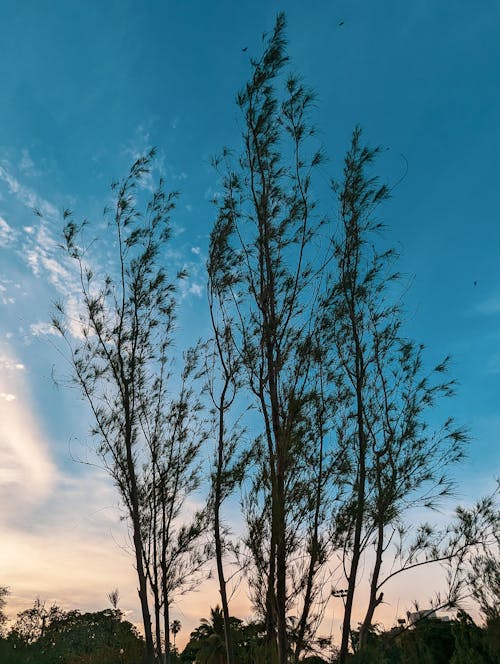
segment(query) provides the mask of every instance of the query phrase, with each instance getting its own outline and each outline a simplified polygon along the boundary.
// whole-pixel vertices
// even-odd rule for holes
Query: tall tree
[[[307,599],[305,610],[308,614],[313,593],[304,590],[315,583],[318,572],[325,560],[317,528],[309,526],[323,514],[316,511],[316,499],[323,499],[317,480],[319,456],[327,457],[314,434],[313,418],[322,411],[316,405],[318,349],[314,327],[318,319],[317,277],[311,265],[318,253],[312,242],[321,221],[314,216],[315,204],[310,191],[311,173],[321,162],[321,152],[311,150],[309,142],[314,132],[308,119],[314,97],[296,76],[288,76],[281,92],[277,86],[284,80],[284,67],[287,61],[284,16],[280,13],[261,59],[252,62],[252,76],[236,100],[244,118],[243,148],[238,162],[233,166],[229,151],[217,164],[225,167],[218,219],[211,236],[209,274],[213,290],[231,322],[230,340],[241,368],[244,387],[253,395],[260,418],[260,434],[255,439],[253,451],[256,468],[246,503],[248,534],[246,541],[253,557],[253,573],[249,578],[254,601],[266,620],[269,646],[281,664],[287,661],[290,644],[287,625],[287,613],[299,596]],[[315,558],[311,565],[294,566],[294,557]]]
[[[452,395],[454,382],[446,378],[447,359],[426,376],[423,371],[422,347],[405,339],[402,332],[403,316],[396,285],[399,277],[392,269],[396,255],[393,250],[379,250],[377,246],[382,225],[375,217],[377,206],[388,197],[390,191],[368,172],[379,150],[363,146],[360,129],[356,127],[345,160],[343,181],[336,189],[339,199],[340,231],[332,241],[337,275],[324,300],[324,306],[331,308],[324,319],[324,344],[336,348],[332,360],[332,373],[342,396],[343,414],[339,420],[338,443],[349,463],[343,480],[345,500],[336,514],[336,526],[341,533],[347,585],[340,657],[341,664],[346,660],[349,643],[352,611],[361,558],[367,549],[373,547],[376,554],[371,574],[368,608],[360,633],[360,646],[365,644],[376,607],[382,602],[381,573],[384,556],[397,531],[402,532],[405,512],[420,505],[432,507],[439,498],[450,493],[451,483],[447,470],[462,457],[466,433],[449,418],[437,432],[428,427],[429,411],[440,398]],[[429,539],[416,542],[417,549],[431,551]]]
[[[90,407],[94,422],[92,432],[97,441],[97,451],[118,489],[130,520],[146,645],[145,660],[148,664],[154,660],[154,651],[142,530],[143,483],[141,475],[147,449],[141,425],[141,415],[161,369],[163,356],[169,346],[175,314],[175,283],[168,278],[162,260],[162,251],[170,235],[170,215],[175,203],[176,193],[165,194],[162,181],[141,213],[139,206],[142,192],[140,186],[143,176],[150,172],[154,150],[133,164],[126,178],[112,187],[115,202],[112,210],[107,211],[108,233],[105,242],[117,252],[110,271],[95,273],[91,266],[90,248],[96,249],[93,241],[86,245],[82,233],[87,223],[77,224],[71,212],[65,211],[66,226],[64,230],[65,248],[69,257],[75,261],[79,275],[80,295],[79,328],[75,337],[63,303],[58,303],[53,323],[67,343],[74,379]]]

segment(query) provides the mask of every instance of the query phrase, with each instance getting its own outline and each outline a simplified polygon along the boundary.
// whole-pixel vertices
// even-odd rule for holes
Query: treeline
[[[0,637],[0,661],[5,664],[136,664],[143,657],[145,650],[144,640],[130,623],[124,620],[121,611],[114,605],[112,609],[83,614],[76,610],[64,611],[55,605],[46,608],[43,602],[36,600],[33,607],[21,612],[6,634]],[[352,632],[354,649],[358,653],[349,657],[349,663],[358,664],[498,664],[500,649],[500,618],[490,619],[480,628],[465,612],[459,611],[456,619],[444,621],[431,616],[425,617],[409,627],[400,625],[386,631],[371,627],[365,648],[358,650],[360,633],[359,629]],[[174,643],[170,651],[170,658],[173,664],[223,664],[227,661],[224,619],[221,609],[217,606],[190,635],[190,639],[181,652]],[[231,616],[230,625],[235,661],[239,664],[267,664],[265,621],[244,622]],[[310,654],[302,659],[305,664],[331,664],[336,661],[336,651],[327,654],[317,655]],[[171,628],[175,637],[182,627],[179,621],[173,621]]]
[[[121,611],[115,607],[104,611],[82,613],[77,610],[65,611],[54,604],[47,608],[44,602],[37,599],[32,607],[21,612],[6,634],[0,633],[0,661],[5,664],[135,664],[144,657],[144,641],[132,624],[124,620]]]
[[[352,632],[354,649],[359,652],[349,657],[350,664],[495,664],[499,661],[500,645],[500,619],[491,619],[481,628],[464,612],[459,612],[455,620],[445,621],[432,617],[425,617],[409,628],[400,625],[387,631],[374,627],[370,629],[366,646],[359,651],[359,629]],[[210,620],[203,620],[201,625],[191,633],[190,640],[183,651],[175,660],[181,664],[222,664],[226,662],[224,633],[222,612],[217,608],[212,610]],[[263,622],[244,623],[236,618],[230,618],[234,645],[235,661],[239,664],[265,664],[269,661],[265,654],[266,628]],[[338,652],[334,649],[328,654],[305,656],[302,661],[306,664],[331,664],[337,661]]]
[[[220,596],[224,649],[217,662],[242,662],[230,607],[230,579],[244,576],[263,635],[259,661],[297,664],[322,647],[318,630],[332,605],[344,615],[337,662],[344,664],[353,646],[361,652],[371,647],[377,609],[392,590],[389,582],[409,570],[433,564],[445,567],[446,592],[428,599],[433,608],[458,606],[465,595],[474,594],[485,612],[498,605],[498,507],[494,495],[468,508],[458,508],[452,521],[442,528],[412,523],[416,513],[434,508],[453,491],[452,468],[463,459],[468,433],[450,417],[441,415],[456,385],[448,373],[448,358],[428,370],[423,346],[404,334],[403,284],[397,269],[397,253],[385,244],[380,208],[393,191],[373,173],[380,150],[365,144],[360,128],[354,129],[339,178],[325,184],[326,161],[312,118],[316,96],[288,67],[284,16],[280,14],[259,58],[251,61],[251,75],[236,99],[242,117],[242,141],[236,150],[225,149],[213,163],[220,179],[207,261],[207,308],[212,334],[186,353],[181,367],[176,346],[177,291],[186,274],[168,272],[168,245],[177,192],[168,193],[162,180],[149,201],[141,184],[146,174],[151,180],[154,150],[136,161],[125,179],[114,184],[106,237],[98,238],[98,230],[65,210],[64,247],[75,265],[80,285],[78,321],[59,303],[52,322],[64,340],[74,379],[90,408],[97,453],[119,491],[131,528],[144,630],[145,662],[171,661],[171,608],[177,596],[197,587],[215,560]],[[246,534],[237,542],[227,525],[226,500],[239,501]],[[207,503],[198,511],[188,510],[188,498],[201,487],[206,458],[210,459]],[[117,259],[106,267],[96,254],[99,244]],[[354,604],[365,613],[357,632],[352,620]],[[366,597],[360,578],[368,579]]]

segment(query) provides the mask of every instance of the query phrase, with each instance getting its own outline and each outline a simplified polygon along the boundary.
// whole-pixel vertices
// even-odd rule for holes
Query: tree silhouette
[[[418,506],[433,507],[440,498],[450,494],[452,485],[448,469],[462,458],[467,435],[450,417],[435,431],[428,426],[429,412],[441,398],[453,395],[454,381],[446,377],[448,358],[427,375],[423,371],[423,347],[406,339],[402,333],[403,318],[401,302],[395,289],[399,278],[393,267],[396,256],[394,250],[378,250],[382,225],[375,215],[378,207],[389,196],[389,190],[370,173],[370,168],[379,151],[363,145],[360,128],[356,128],[344,164],[343,181],[334,187],[339,199],[340,232],[332,240],[336,273],[323,301],[326,311],[323,329],[323,344],[334,348],[330,371],[338,390],[338,408],[337,442],[346,462],[346,476],[340,478],[344,500],[338,507],[335,517],[340,542],[344,552],[344,566],[347,586],[341,648],[339,660],[342,664],[346,659],[351,629],[350,623],[361,557],[368,548],[374,547],[375,558],[371,571],[369,602],[360,633],[360,647],[365,644],[375,610],[383,599],[382,565],[387,549],[397,533],[404,535],[403,518],[407,511]],[[429,559],[439,557],[434,551],[431,533],[410,544],[412,563],[421,552]]]
[[[218,216],[211,235],[209,267],[210,293],[223,317],[222,336],[240,367],[238,390],[249,392],[261,417],[252,451],[255,469],[244,505],[248,531],[245,541],[254,564],[246,566],[254,604],[266,619],[269,646],[281,664],[288,658],[287,610],[294,602],[301,603],[301,637],[295,641],[299,658],[304,634],[316,617],[311,615],[312,604],[320,599],[318,576],[325,562],[325,541],[321,536],[325,513],[317,504],[325,500],[325,479],[331,469],[323,445],[326,428],[324,403],[318,390],[320,357],[315,330],[318,314],[317,284],[311,262],[318,255],[313,243],[320,221],[314,218],[315,203],[310,192],[311,171],[321,163],[321,151],[308,151],[312,130],[308,118],[314,96],[294,75],[283,81],[286,61],[285,15],[280,14],[260,60],[252,61],[252,75],[237,98],[244,122],[241,157],[233,162],[228,150],[215,163],[223,175],[223,195],[219,200]],[[281,81],[285,91],[276,91]]]
[[[171,624],[171,629],[174,639],[173,646],[175,651],[176,645],[176,635],[180,632],[181,628],[181,624],[179,620],[175,619]]]
[[[53,323],[66,342],[74,378],[89,406],[94,420],[92,431],[97,441],[97,452],[120,492],[131,526],[146,645],[145,661],[149,663],[155,659],[148,594],[148,580],[144,557],[143,520],[144,486],[142,472],[148,448],[144,435],[144,423],[151,420],[158,401],[147,397],[155,394],[159,371],[165,366],[175,315],[175,281],[169,280],[162,262],[162,252],[170,235],[170,214],[175,204],[177,193],[164,193],[162,180],[143,211],[139,209],[142,177],[150,173],[154,150],[133,164],[127,177],[112,187],[115,200],[113,211],[106,211],[110,230],[114,235],[117,265],[106,272],[93,270],[91,266],[91,252],[94,248],[94,237],[86,246],[84,232],[88,223],[77,224],[71,212],[65,211],[66,226],[64,230],[65,248],[68,255],[77,265],[80,288],[79,328],[76,338],[63,302],[57,305]]]
[[[6,603],[6,598],[10,592],[6,586],[0,586],[0,638],[4,632],[4,627],[7,620],[7,616],[5,615],[4,610]]]

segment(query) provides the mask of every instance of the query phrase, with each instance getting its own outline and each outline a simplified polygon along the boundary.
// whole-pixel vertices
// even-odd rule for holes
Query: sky
[[[329,162],[321,169],[325,181],[338,175],[353,126],[360,123],[368,143],[385,147],[378,165],[381,177],[397,187],[381,212],[389,240],[402,253],[399,266],[410,286],[406,298],[406,332],[426,346],[429,365],[450,353],[458,396],[445,407],[470,431],[472,440],[467,461],[456,473],[458,501],[468,502],[492,489],[499,468],[500,392],[500,229],[498,188],[500,143],[500,90],[498,83],[500,4],[494,0],[415,0],[403,3],[396,0],[263,1],[125,0],[0,1],[0,583],[12,589],[7,609],[12,616],[39,596],[68,608],[95,610],[106,607],[106,593],[118,586],[128,618],[140,620],[129,541],[120,513],[118,497],[109,479],[98,469],[78,462],[88,442],[86,406],[64,380],[68,370],[49,324],[54,301],[62,299],[75,308],[75,278],[58,249],[65,207],[99,225],[111,182],[125,174],[132,160],[153,145],[158,147],[157,173],[182,194],[173,217],[175,235],[168,258],[173,268],[186,265],[190,274],[180,293],[179,331],[188,339],[188,331],[207,332],[204,265],[218,182],[210,161],[224,146],[239,147],[241,122],[234,98],[250,73],[249,59],[262,51],[262,33],[271,29],[278,11],[286,11],[291,65],[318,94],[314,119]],[[184,625],[179,644],[216,601],[215,584],[208,581],[196,595],[184,598],[174,611]],[[393,594],[390,614],[413,593],[411,585]],[[250,609],[243,589],[233,605],[235,615],[249,615]]]

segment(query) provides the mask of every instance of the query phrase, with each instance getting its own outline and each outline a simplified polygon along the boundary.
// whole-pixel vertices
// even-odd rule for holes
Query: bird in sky
[[[340,27],[342,27],[344,25],[344,21],[343,20],[339,22],[338,25]]]
[[[245,48],[244,46],[241,50],[243,51],[241,52],[246,52],[248,49],[247,45]]]

